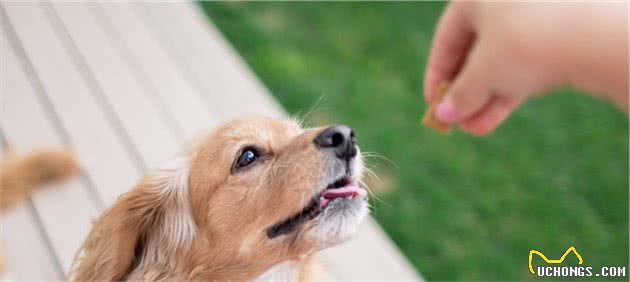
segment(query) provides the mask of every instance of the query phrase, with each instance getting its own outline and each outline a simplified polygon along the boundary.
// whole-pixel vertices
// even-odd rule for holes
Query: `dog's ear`
[[[119,281],[125,279],[134,268],[144,265],[169,267],[169,259],[174,259],[177,253],[183,251],[190,246],[196,233],[196,226],[190,208],[188,193],[188,162],[184,160],[177,160],[169,167],[159,170],[153,175],[149,176],[132,190],[119,197],[115,204],[93,223],[93,228],[90,232],[75,256],[69,279],[76,281]]]

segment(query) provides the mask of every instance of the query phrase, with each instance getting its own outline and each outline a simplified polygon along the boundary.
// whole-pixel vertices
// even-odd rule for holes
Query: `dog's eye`
[[[253,148],[245,148],[234,164],[234,169],[239,169],[250,165],[256,161],[259,157],[259,154],[257,150]]]

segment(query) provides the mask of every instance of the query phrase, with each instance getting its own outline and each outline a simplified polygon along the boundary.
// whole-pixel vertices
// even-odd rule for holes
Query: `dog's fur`
[[[44,183],[57,180],[64,179],[77,173],[78,169],[77,163],[72,155],[66,151],[58,150],[41,150],[22,156],[10,152],[5,155],[0,166],[0,210],[4,210],[12,207],[23,200],[31,194],[34,189]]]
[[[24,155],[18,155],[9,150],[3,157],[0,163],[0,211],[8,210],[27,198],[36,188],[47,182],[56,181],[67,178],[74,175],[78,172],[78,165],[71,153],[61,150],[45,150],[37,151]],[[0,255],[0,273],[3,269],[2,258]]]
[[[315,217],[278,236],[268,235],[269,228],[299,213],[332,182],[345,175],[351,175],[352,181],[359,182],[363,165],[360,155],[348,161],[343,161],[327,151],[315,146],[313,140],[325,128],[303,129],[296,122],[257,117],[232,121],[213,131],[188,153],[167,166],[149,175],[134,188],[120,197],[108,210],[95,221],[92,229],[76,256],[69,278],[78,281],[115,281],[124,280],[183,281],[202,280],[206,281],[295,280],[307,280],[315,274],[312,253],[344,241],[354,233],[369,211],[364,198],[349,198],[331,202]],[[246,147],[256,147],[261,157],[251,166],[235,171],[233,164]]]

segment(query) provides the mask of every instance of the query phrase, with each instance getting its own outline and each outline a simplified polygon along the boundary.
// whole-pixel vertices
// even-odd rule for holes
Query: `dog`
[[[352,128],[342,125],[303,129],[298,122],[291,120],[280,120],[263,117],[254,117],[232,121],[212,131],[180,158],[148,175],[130,191],[120,196],[116,202],[93,223],[93,227],[75,257],[69,276],[70,281],[118,281],[122,280],[165,281],[302,281],[315,280],[318,273],[315,256],[317,251],[336,245],[350,238],[368,215],[367,190],[360,185],[363,168],[362,157]]]

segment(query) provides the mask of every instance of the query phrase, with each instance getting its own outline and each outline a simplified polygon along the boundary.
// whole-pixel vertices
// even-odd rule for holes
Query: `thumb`
[[[482,109],[490,100],[492,93],[492,88],[491,84],[493,81],[494,75],[490,72],[493,68],[488,65],[489,61],[483,52],[483,49],[477,44],[469,54],[468,58],[462,70],[448,90],[444,99],[439,105],[436,111],[437,118],[443,122],[450,123],[466,120]]]

